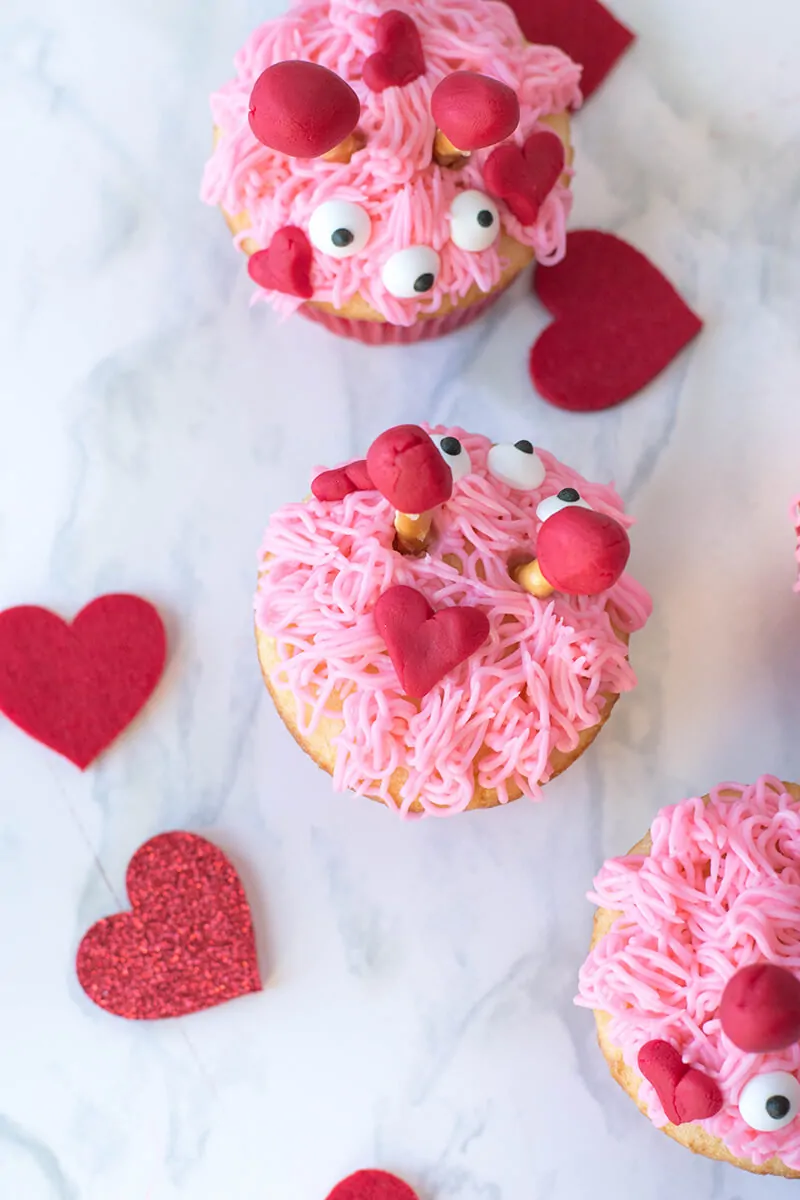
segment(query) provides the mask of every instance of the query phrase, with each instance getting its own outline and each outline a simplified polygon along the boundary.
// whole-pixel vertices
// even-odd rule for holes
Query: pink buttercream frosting
[[[800,495],[793,499],[791,506],[790,515],[794,525],[795,535],[795,556],[797,567],[797,577],[795,585],[795,591],[800,592]]]
[[[341,308],[358,293],[391,324],[411,325],[420,314],[437,311],[445,298],[460,300],[475,283],[486,293],[498,283],[506,263],[496,244],[478,253],[459,249],[450,239],[449,207],[457,193],[468,188],[483,190],[482,166],[492,148],[475,152],[462,170],[443,169],[431,160],[435,130],[430,101],[437,82],[456,69],[473,70],[501,80],[518,94],[522,119],[513,138],[520,145],[543,117],[580,104],[580,68],[556,48],[526,45],[510,6],[497,0],[296,0],[288,13],[257,28],[235,58],[236,77],[211,97],[211,110],[220,137],[205,170],[201,198],[231,214],[248,213],[253,227],[236,237],[237,245],[250,236],[263,248],[281,226],[296,225],[307,231],[311,214],[322,202],[333,199],[359,203],[372,220],[371,238],[361,253],[342,260],[315,250],[312,277],[315,299]],[[363,107],[359,126],[368,141],[347,163],[294,159],[268,149],[255,139],[248,122],[249,97],[256,79],[270,64],[289,59],[309,60],[332,69],[354,88]],[[382,13],[397,8],[413,17],[421,36],[426,66],[425,74],[404,87],[371,93],[361,78],[364,60],[375,51],[374,26]],[[556,263],[564,254],[571,195],[560,182],[545,200],[535,223],[523,227],[499,200],[503,228],[515,239],[533,249],[539,262]],[[392,252],[411,245],[429,245],[441,256],[441,270],[434,288],[418,300],[395,299],[383,285],[380,271]],[[303,301],[274,291],[259,293],[282,312],[293,312]]]
[[[764,776],[755,785],[722,784],[711,792],[707,803],[696,797],[662,810],[653,823],[651,853],[608,860],[599,872],[591,899],[601,907],[621,914],[582,967],[578,1004],[610,1014],[609,1039],[622,1050],[626,1064],[636,1070],[639,1049],[651,1039],[665,1039],[677,1049],[686,1063],[700,1068],[718,1084],[725,1100],[721,1112],[701,1123],[709,1133],[721,1139],[733,1155],[760,1165],[776,1156],[792,1169],[800,1170],[800,1118],[775,1132],[759,1132],[749,1127],[739,1114],[738,1101],[744,1087],[754,1076],[779,1070],[800,1075],[800,1043],[778,1053],[752,1054],[739,1051],[723,1033],[717,1011],[725,984],[738,969],[758,961],[777,964],[800,975],[800,807],[777,778]],[[652,1085],[643,1080],[639,1094],[656,1126],[668,1120]]]
[[[302,732],[312,734],[323,714],[344,719],[344,728],[336,742],[335,788],[379,797],[405,816],[416,799],[428,815],[464,811],[473,796],[475,779],[506,802],[512,784],[534,800],[541,797],[540,783],[548,780],[553,750],[574,750],[581,732],[597,725],[610,695],[627,691],[636,684],[623,635],[643,626],[652,608],[646,591],[627,574],[603,596],[575,598],[556,593],[547,602],[533,598],[508,576],[511,556],[533,557],[538,527],[537,503],[567,487],[576,488],[590,505],[629,526],[614,488],[589,483],[544,451],[537,451],[547,471],[543,484],[533,492],[512,489],[487,471],[488,438],[438,426],[430,432],[459,438],[470,457],[471,471],[455,482],[451,499],[436,512],[431,552],[415,558],[394,550],[394,509],[377,491],[354,492],[338,502],[311,501],[286,505],[272,517],[261,548],[263,568],[255,603],[257,626],[276,640],[282,662],[272,681],[277,688],[288,688],[300,703]],[[492,632],[482,648],[438,683],[420,702],[405,697],[372,615],[380,592],[394,584],[410,585],[422,591],[434,609],[454,604],[477,606],[488,615]],[[402,766],[408,773],[399,807],[388,792],[392,773]],[[464,564],[462,573],[444,559],[453,554]],[[341,713],[330,701],[334,692],[342,702]]]

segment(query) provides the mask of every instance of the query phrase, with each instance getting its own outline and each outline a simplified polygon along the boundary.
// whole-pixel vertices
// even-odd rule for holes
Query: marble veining
[[[0,107],[4,153],[0,303],[0,606],[38,602],[70,615],[102,590],[139,590],[166,613],[172,658],[156,698],[126,737],[85,775],[1,722],[0,893],[0,1196],[5,1200],[319,1200],[349,1170],[374,1164],[403,1174],[425,1200],[674,1200],[675,1194],[746,1200],[780,1187],[692,1157],[656,1132],[613,1084],[594,1045],[591,1017],[570,1006],[592,919],[584,894],[601,860],[638,840],[658,806],[727,778],[750,780],[765,770],[796,779],[800,624],[788,503],[800,487],[800,222],[800,7],[792,0],[615,0],[641,41],[576,121],[579,170],[574,224],[610,228],[644,249],[708,321],[704,334],[668,373],[631,404],[591,418],[559,413],[537,400],[526,379],[525,352],[546,319],[520,282],[482,324],[436,344],[375,350],[347,343],[300,319],[282,323],[264,306],[249,308],[250,285],[219,217],[196,198],[210,136],[207,93],[229,76],[232,55],[254,23],[278,11],[278,1],[6,0],[0,9]],[[637,519],[632,570],[655,594],[655,617],[632,646],[641,687],[622,701],[597,746],[546,792],[546,802],[404,826],[376,805],[334,794],[284,731],[261,686],[253,643],[251,604],[257,547],[270,509],[305,492],[311,467],[357,456],[383,427],[421,419],[462,424],[506,441],[528,436],[596,479],[614,479]],[[266,992],[174,1023],[130,1025],[94,1009],[73,978],[74,948],[88,924],[122,906],[129,855],[153,833],[181,826],[211,836],[233,857],[254,903]]]

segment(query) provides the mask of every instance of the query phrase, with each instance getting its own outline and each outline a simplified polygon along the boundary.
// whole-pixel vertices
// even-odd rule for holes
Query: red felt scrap
[[[330,1193],[326,1200],[418,1200],[416,1193],[405,1183],[396,1176],[381,1170],[367,1169],[358,1171],[338,1183]]]
[[[43,607],[19,606],[0,612],[0,711],[27,733],[84,769],[128,726],[152,693],[165,667],[166,637],[162,620],[152,604],[134,595],[112,594],[97,598],[80,611],[71,624]]]
[[[641,1073],[655,1089],[667,1116],[672,1124],[678,1125],[708,1118],[720,1111],[724,1100],[715,1082],[703,1072],[684,1063],[678,1051],[668,1042],[658,1039],[646,1043],[641,1049],[638,1056],[638,1066]]]
[[[538,533],[536,551],[540,569],[545,578],[556,590],[572,595],[596,595],[613,586],[621,577],[630,556],[630,543],[626,530],[615,520],[606,514],[578,506],[569,506],[557,512],[543,523]]]
[[[661,272],[640,252],[615,235],[597,230],[579,230],[568,235],[566,257],[554,267],[538,267],[534,275],[533,289],[555,319],[541,334],[530,352],[530,375],[538,393],[556,406],[573,411],[598,411],[623,402],[651,382],[700,331],[703,324]]]
[[[413,18],[406,13],[398,10],[390,10],[383,13],[376,23],[375,32],[376,51],[364,61],[362,73],[364,82],[372,92],[381,92],[390,87],[404,87],[425,73],[425,60],[419,32]]]
[[[437,126],[458,150],[471,151],[497,144],[511,136],[519,124],[520,112],[518,97],[509,86],[494,78],[470,71],[458,71],[445,76],[432,92],[431,111]]]
[[[789,970],[778,965],[761,962],[742,968],[734,974],[725,987],[720,1004],[719,1015],[724,1033],[737,1048],[749,1053],[764,1054],[781,1050],[800,1040],[800,980]]]
[[[409,697],[423,697],[448,673],[463,662],[485,642],[491,632],[487,615],[478,609],[464,606],[448,607],[435,612],[422,593],[408,586],[394,585],[380,594],[374,610],[376,626],[383,639],[403,690]]]
[[[584,98],[588,98],[597,88],[635,39],[635,34],[623,24],[597,0],[506,0],[514,12],[526,40],[532,44],[553,45],[559,48],[582,67],[581,87]]]
[[[112,1014],[135,1020],[175,1017],[208,1008],[262,988],[249,906],[237,872],[221,850],[200,836],[178,830],[156,836],[139,848],[130,860],[125,881],[132,911],[104,918],[91,927],[80,943],[75,963],[81,987],[96,1004]]]
[[[369,448],[366,459],[368,472],[374,486],[400,513],[419,514],[426,512],[447,501],[451,496],[453,483],[452,472],[429,435],[417,425],[400,425],[391,428],[377,437]]]
[[[483,167],[483,179],[488,192],[504,201],[511,212],[524,225],[532,224],[537,218],[543,202],[556,185],[565,167],[565,150],[561,139],[550,130],[535,130],[526,140],[522,148],[512,143],[506,143],[495,148],[488,157]]]
[[[313,253],[311,245],[304,231],[297,226],[286,226],[276,231],[268,248],[253,253],[248,260],[248,273],[255,283],[264,288],[307,299],[313,295],[313,286],[311,280],[311,271],[313,263]]]
[[[340,501],[347,495],[357,491],[374,489],[368,470],[366,460],[358,460],[347,465],[322,472],[314,478],[311,484],[311,491],[315,498],[322,501]]]
[[[291,157],[312,158],[325,154],[346,139],[356,127],[360,116],[360,103],[354,90],[334,72],[318,64],[297,60],[286,60],[268,67],[257,79],[251,94],[249,112],[249,123],[254,136],[267,147]]]

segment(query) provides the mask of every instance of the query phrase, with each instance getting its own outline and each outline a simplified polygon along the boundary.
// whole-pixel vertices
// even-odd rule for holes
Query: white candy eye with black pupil
[[[451,470],[454,482],[459,480],[471,472],[472,468],[470,456],[458,438],[448,435],[432,435],[432,439]]]
[[[329,200],[317,207],[311,215],[309,222],[309,237],[315,248],[328,255],[338,258],[350,257],[360,252],[368,243],[371,233],[371,220],[366,211],[360,206],[352,202],[340,200]]]
[[[491,447],[487,456],[487,467],[491,474],[502,482],[515,489],[528,491],[537,489],[544,480],[546,472],[543,463],[535,451],[531,442],[526,439],[522,439],[513,444],[497,444]]]
[[[541,501],[537,507],[536,514],[539,520],[543,522],[563,509],[569,507],[582,507],[588,509],[592,508],[580,495],[576,488],[566,487],[560,490],[558,494],[547,497]]]
[[[498,209],[491,198],[478,190],[470,189],[458,194],[454,199],[450,208],[451,238],[454,244],[461,249],[470,252],[477,252],[487,249],[496,241],[500,231],[500,222]]]
[[[778,1071],[755,1076],[745,1086],[739,1098],[739,1113],[748,1126],[757,1131],[768,1132],[781,1129],[793,1121],[800,1110],[800,1083],[793,1074]]]
[[[390,294],[400,299],[411,299],[423,296],[434,287],[440,271],[440,259],[438,253],[429,246],[410,246],[398,251],[391,255],[382,268],[381,276],[385,287]]]

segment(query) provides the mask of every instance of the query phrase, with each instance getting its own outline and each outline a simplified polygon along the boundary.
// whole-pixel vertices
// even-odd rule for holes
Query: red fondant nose
[[[360,114],[360,103],[354,91],[338,75],[321,65],[303,61],[284,61],[267,68],[256,81],[250,99],[249,123],[255,137],[266,146],[292,157],[311,158],[323,155],[343,141],[356,127]]]
[[[536,550],[540,568],[545,578],[556,590],[573,595],[593,595],[601,593],[615,584],[623,573],[630,554],[630,543],[627,533],[619,523],[609,516],[583,507],[566,507],[546,520],[539,531]]]
[[[452,472],[428,434],[417,425],[400,425],[387,430],[376,438],[367,452],[367,468],[374,486],[402,513],[419,514],[429,511],[450,498],[453,483]]]
[[[719,1013],[724,1033],[735,1046],[748,1053],[766,1053],[780,1050],[800,1040],[800,982],[791,971],[773,964],[757,963],[741,969],[730,979],[722,995]]]

